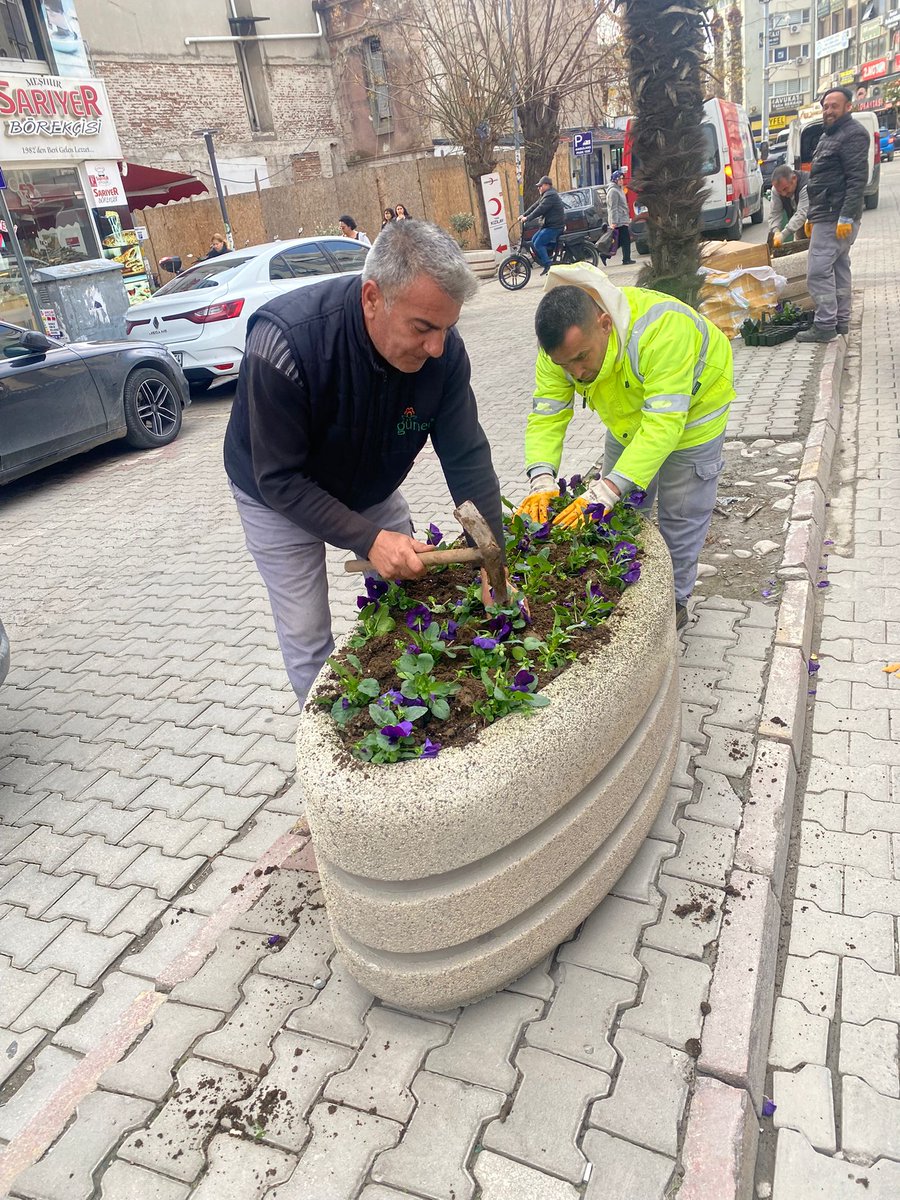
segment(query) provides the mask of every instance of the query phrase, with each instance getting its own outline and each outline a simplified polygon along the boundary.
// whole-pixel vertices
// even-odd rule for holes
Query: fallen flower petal
[[[826,580],[821,580],[815,585],[819,588],[825,588],[830,587],[830,582]]]
[[[778,1106],[770,1099],[764,1096],[761,1112],[762,1117],[771,1117],[775,1112]]]
[[[274,934],[267,938],[267,945],[271,946],[275,946],[281,943],[282,939],[282,936],[278,934]]]
[[[814,661],[810,661],[808,665],[808,673],[812,675],[816,674],[820,669],[821,664]]]
[[[884,673],[888,673],[896,677],[900,677],[900,662],[895,663],[889,663],[882,669]]]

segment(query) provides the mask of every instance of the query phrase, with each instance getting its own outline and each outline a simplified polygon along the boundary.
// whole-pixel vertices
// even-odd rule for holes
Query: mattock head
[[[483,566],[485,570],[497,604],[504,607],[508,602],[508,589],[502,551],[487,522],[480,512],[471,501],[466,501],[454,510],[454,515],[481,553]]]

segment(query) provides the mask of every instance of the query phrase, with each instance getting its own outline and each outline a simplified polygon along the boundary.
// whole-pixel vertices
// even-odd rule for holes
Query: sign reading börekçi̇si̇
[[[97,79],[69,79],[56,76],[22,75],[0,72],[0,160],[7,166],[13,166],[54,162],[74,162],[88,159],[113,160],[121,158],[121,150],[104,83]]]

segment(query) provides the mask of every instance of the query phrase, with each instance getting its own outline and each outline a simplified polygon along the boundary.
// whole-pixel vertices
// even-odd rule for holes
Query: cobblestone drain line
[[[627,1179],[639,1178],[646,1200],[669,1188],[709,983],[709,947],[718,930],[748,768],[774,620],[772,608],[712,598],[696,604],[697,623],[684,639],[684,739],[673,789],[650,839],[607,901],[553,960],[484,1004],[436,1018],[394,1013],[355,988],[334,960],[312,874],[284,871],[220,943],[193,978],[176,986],[140,1042],[78,1107],[77,1117],[38,1164],[17,1178],[14,1195],[122,1200],[128,1195],[264,1194],[289,1177],[284,1195],[389,1197],[392,1182],[409,1195],[543,1195],[575,1195],[589,1163],[598,1165],[587,1186],[589,1199],[622,1194]],[[0,893],[0,951],[5,957],[0,1023],[9,1029],[4,1075],[13,1076],[0,1122],[0,1140],[13,1138],[137,996],[180,956],[263,850],[303,808],[294,788],[287,789],[294,723],[260,585],[237,547],[235,520],[217,466],[223,416],[211,407],[152,466],[144,458],[63,475],[63,485],[19,490],[12,504],[12,549],[23,570],[0,584],[17,607],[14,669],[0,704],[0,728],[7,729]],[[501,477],[515,496],[526,366],[515,376],[495,320],[467,333],[476,360],[486,361],[494,338],[498,369],[478,383]],[[443,493],[434,459],[425,456],[410,481],[414,511],[426,519]],[[597,453],[601,433],[579,413],[570,436],[571,470]],[[234,1136],[235,1115],[220,1116],[229,1095],[253,1121],[254,1141]],[[81,580],[79,622],[61,617],[76,578]],[[291,1118],[271,1112],[274,1075]],[[147,496],[166,494],[166,509],[155,522]],[[196,1092],[216,1095],[197,1117]]]
[[[793,887],[769,1055],[775,1131],[765,1139],[759,1182],[772,1183],[774,1200],[846,1200],[860,1196],[888,1200],[900,1195],[900,1070],[898,1066],[900,999],[896,920],[900,915],[900,704],[896,681],[882,671],[885,663],[900,661],[900,538],[896,516],[900,492],[900,412],[896,355],[882,346],[884,322],[900,301],[894,244],[872,235],[860,238],[854,251],[854,273],[866,296],[858,358],[858,402],[847,400],[841,451],[840,484],[829,512],[829,538],[834,540],[823,601],[817,684],[799,817],[799,838],[791,864]],[[896,191],[888,195],[882,222],[899,217]]]
[[[755,729],[753,769],[729,881],[732,897],[718,942],[710,990],[711,1012],[705,1023],[698,1065],[701,1077],[690,1101],[682,1160],[684,1177],[678,1200],[742,1200],[752,1193],[774,997],[782,896],[798,774],[803,750],[810,675],[809,666],[825,527],[825,513],[833,453],[841,418],[840,395],[847,341],[841,337],[827,347],[819,376],[817,399],[801,465],[779,576],[785,581],[778,612],[761,713]]]

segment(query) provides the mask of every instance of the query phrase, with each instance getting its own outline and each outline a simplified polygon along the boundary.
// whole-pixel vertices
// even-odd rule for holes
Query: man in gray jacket
[[[777,247],[794,239],[798,234],[802,235],[808,212],[808,173],[795,171],[786,165],[781,165],[775,169],[772,175],[772,194],[769,212],[769,227],[773,245]]]
[[[797,335],[797,342],[827,342],[848,332],[852,291],[850,252],[859,230],[869,169],[870,134],[851,114],[851,93],[845,88],[830,88],[821,98],[824,131],[813,154],[807,190],[809,202],[806,230],[811,239],[808,260],[808,289],[816,306],[814,325]]]
[[[631,257],[630,212],[627,198],[622,184],[626,174],[623,170],[615,170],[611,176],[611,183],[607,191],[608,222],[617,232],[617,245],[623,249],[623,265],[631,265],[633,261]],[[609,256],[604,256],[603,261],[605,266]]]

